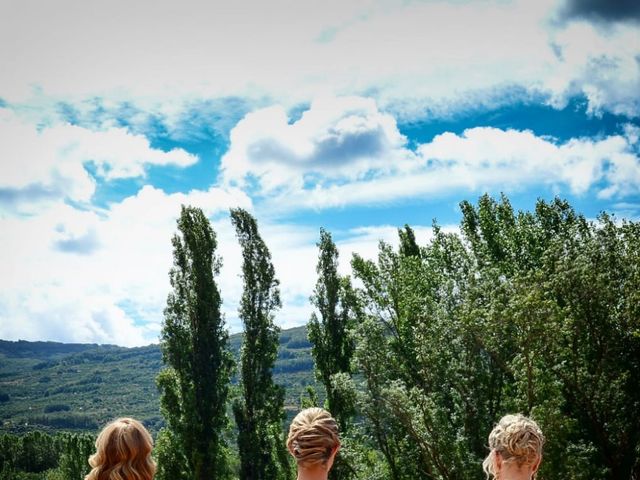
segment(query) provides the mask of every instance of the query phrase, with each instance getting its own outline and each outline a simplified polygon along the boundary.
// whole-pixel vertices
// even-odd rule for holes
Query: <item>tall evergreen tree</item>
[[[228,476],[227,449],[223,434],[228,424],[226,405],[231,370],[233,365],[228,346],[228,336],[220,311],[221,299],[214,277],[219,271],[221,260],[215,253],[217,245],[216,235],[204,213],[198,208],[183,206],[177,223],[179,232],[172,239],[174,264],[169,274],[173,290],[168,297],[161,337],[163,359],[167,367],[158,376],[158,385],[161,392],[161,407],[167,423],[166,431],[161,434],[164,444],[158,455],[160,465],[159,478],[206,480],[220,479]]]
[[[327,396],[327,407],[337,421],[342,432],[346,434],[350,420],[354,414],[354,405],[349,396],[344,396],[341,388],[337,388],[334,380],[342,375],[351,375],[351,362],[354,351],[354,342],[349,330],[355,308],[355,301],[349,279],[338,274],[338,250],[329,232],[321,228],[320,233],[318,265],[316,269],[318,274],[316,286],[310,300],[321,316],[319,318],[313,311],[308,326],[308,335],[311,343],[317,378],[324,384]],[[335,479],[350,478],[351,470],[339,456],[330,478]]]
[[[244,325],[244,336],[241,353],[240,386],[242,396],[234,401],[233,410],[238,429],[238,446],[240,457],[240,480],[269,480],[289,477],[288,459],[282,435],[284,415],[284,389],[273,382],[272,371],[277,356],[279,333],[280,329],[273,323],[273,312],[281,306],[279,288],[269,250],[259,234],[256,220],[246,211],[240,208],[231,210],[231,219],[242,249],[243,261],[242,267],[243,289],[239,313]]]

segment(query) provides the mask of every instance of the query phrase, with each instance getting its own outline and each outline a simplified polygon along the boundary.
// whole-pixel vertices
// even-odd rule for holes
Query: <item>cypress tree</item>
[[[163,449],[157,453],[160,465],[159,474],[167,471],[167,477],[200,480],[212,480],[228,477],[227,449],[223,434],[228,424],[226,406],[232,362],[232,358],[228,348],[228,335],[220,312],[221,298],[214,278],[219,272],[221,260],[215,253],[217,245],[216,235],[204,213],[198,208],[183,206],[177,223],[179,232],[172,238],[174,263],[170,273],[172,291],[168,296],[161,336],[163,360],[167,366],[158,377],[158,385],[161,392],[161,407],[167,423],[167,431],[161,434],[164,441]]]

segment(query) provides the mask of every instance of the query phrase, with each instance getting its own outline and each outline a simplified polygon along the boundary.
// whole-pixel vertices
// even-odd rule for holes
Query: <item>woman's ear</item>
[[[341,445],[339,442],[332,450],[330,454],[330,456],[331,460],[335,459],[335,457],[340,449]]]
[[[541,463],[542,458],[541,455],[533,465],[532,468],[532,474],[535,475]]]
[[[502,459],[500,453],[499,453],[496,451],[494,455],[494,459],[496,471],[500,471],[502,466]]]
[[[327,471],[331,469],[334,463],[335,459],[336,456],[340,448],[340,443],[339,443],[332,449],[326,464]]]

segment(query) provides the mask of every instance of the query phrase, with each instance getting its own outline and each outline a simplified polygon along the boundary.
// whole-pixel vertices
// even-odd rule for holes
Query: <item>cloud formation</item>
[[[344,274],[352,251],[374,257],[379,237],[394,242],[396,226],[367,224],[348,207],[382,205],[380,211],[359,209],[372,224],[414,213],[407,205],[428,205],[503,190],[525,196],[559,193],[637,216],[639,194],[640,34],[637,3],[563,0],[406,1],[402,0],[229,2],[101,1],[83,4],[70,0],[49,1],[0,2],[0,198],[0,337],[139,344],[156,339],[167,291],[171,254],[170,240],[181,203],[200,205],[214,222],[224,263],[220,278],[225,314],[233,330],[238,330],[237,303],[240,296],[240,252],[225,210],[241,205],[255,212],[280,278],[284,307],[277,317],[281,326],[301,325],[309,316],[308,298],[315,280],[317,225],[335,217]],[[603,134],[590,138],[562,133],[564,140],[533,134],[524,115],[511,130],[491,118],[497,107],[580,105],[586,99],[590,126],[603,119]],[[414,120],[428,120],[434,138],[421,142],[400,127]],[[451,126],[462,112],[466,122],[480,117],[491,123],[433,132],[439,118]],[[167,166],[184,168],[179,182],[172,179]],[[94,204],[104,194],[114,201],[105,207]],[[123,199],[134,183],[140,190]],[[161,177],[164,190],[150,183]],[[168,151],[156,145],[184,146]],[[427,239],[429,229],[417,227]]]
[[[582,196],[593,188],[601,198],[622,198],[640,193],[640,164],[637,128],[628,124],[620,134],[596,139],[576,137],[562,143],[552,138],[540,137],[529,131],[505,130],[493,127],[475,127],[458,134],[446,132],[436,136],[431,142],[409,148],[405,139],[398,130],[393,117],[379,112],[372,100],[352,99],[314,102],[297,122],[290,123],[282,108],[274,107],[250,113],[232,132],[230,147],[222,162],[224,180],[230,181],[257,178],[259,190],[254,193],[268,197],[268,208],[288,211],[303,208],[320,209],[341,206],[382,204],[398,200],[441,195],[451,191],[472,192],[521,189],[540,185]]]
[[[59,198],[88,203],[94,193],[97,180],[110,180],[144,176],[146,167],[150,165],[186,167],[195,163],[198,158],[179,148],[167,152],[152,148],[147,138],[141,135],[134,135],[122,128],[110,128],[99,132],[68,124],[40,127],[30,122],[25,121],[9,109],[0,109],[0,157],[2,161],[0,168],[0,202],[11,205],[30,203],[40,203]],[[95,170],[95,176],[88,171],[91,167]]]
[[[375,96],[380,104],[413,118],[429,115],[442,115],[474,105],[490,105],[506,101],[504,95],[541,98],[558,106],[574,95],[586,95],[593,108],[637,117],[637,111],[624,107],[627,102],[637,102],[640,73],[636,60],[640,52],[637,24],[620,22],[605,31],[589,20],[594,15],[600,18],[637,18],[637,8],[624,2],[580,2],[548,0],[420,2],[384,1],[340,2],[276,1],[265,4],[240,1],[223,7],[220,3],[193,1],[181,4],[179,15],[173,2],[100,2],[82,6],[70,0],[44,4],[28,0],[0,5],[0,62],[8,73],[0,79],[0,96],[11,103],[39,101],[44,97],[76,101],[99,97],[157,106],[170,112],[178,99],[195,100],[236,96],[258,103],[267,98],[290,106],[326,94]],[[604,62],[606,67],[599,81],[591,81],[593,70]],[[564,10],[573,22],[555,21]]]
[[[391,115],[380,112],[373,100],[359,97],[330,97],[314,101],[298,120],[291,122],[282,106],[276,106],[258,110],[247,115],[232,129],[230,136],[230,148],[221,160],[222,182],[245,185],[247,176],[255,177],[264,193],[283,188],[287,190],[303,188],[308,179],[317,184],[333,179],[357,179],[373,169],[383,171],[398,167],[402,160],[398,156],[406,142],[406,138],[398,131],[395,120]]]
[[[27,216],[0,216],[0,268],[3,273],[0,283],[0,338],[110,343],[137,345],[156,341],[166,297],[169,290],[168,273],[171,266],[171,237],[177,228],[175,222],[182,203],[201,207],[208,216],[215,217],[235,206],[251,208],[251,200],[240,191],[215,188],[187,193],[168,194],[151,186],[145,186],[135,195],[104,210],[88,211],[57,201]],[[226,284],[237,283],[234,273]]]

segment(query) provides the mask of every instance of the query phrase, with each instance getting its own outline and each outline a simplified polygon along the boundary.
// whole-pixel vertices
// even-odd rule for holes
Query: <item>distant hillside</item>
[[[0,431],[54,430],[94,430],[114,417],[126,415],[142,419],[150,429],[159,430],[163,421],[159,411],[159,397],[154,378],[163,365],[158,345],[133,348],[127,348],[110,345],[82,344],[68,344],[52,342],[0,341]],[[308,385],[314,385],[313,364],[305,326],[281,331],[279,355],[274,370],[275,381],[286,388],[286,404],[291,411],[298,408],[300,395]],[[230,344],[235,356],[239,355],[242,336],[237,334],[231,337]]]

